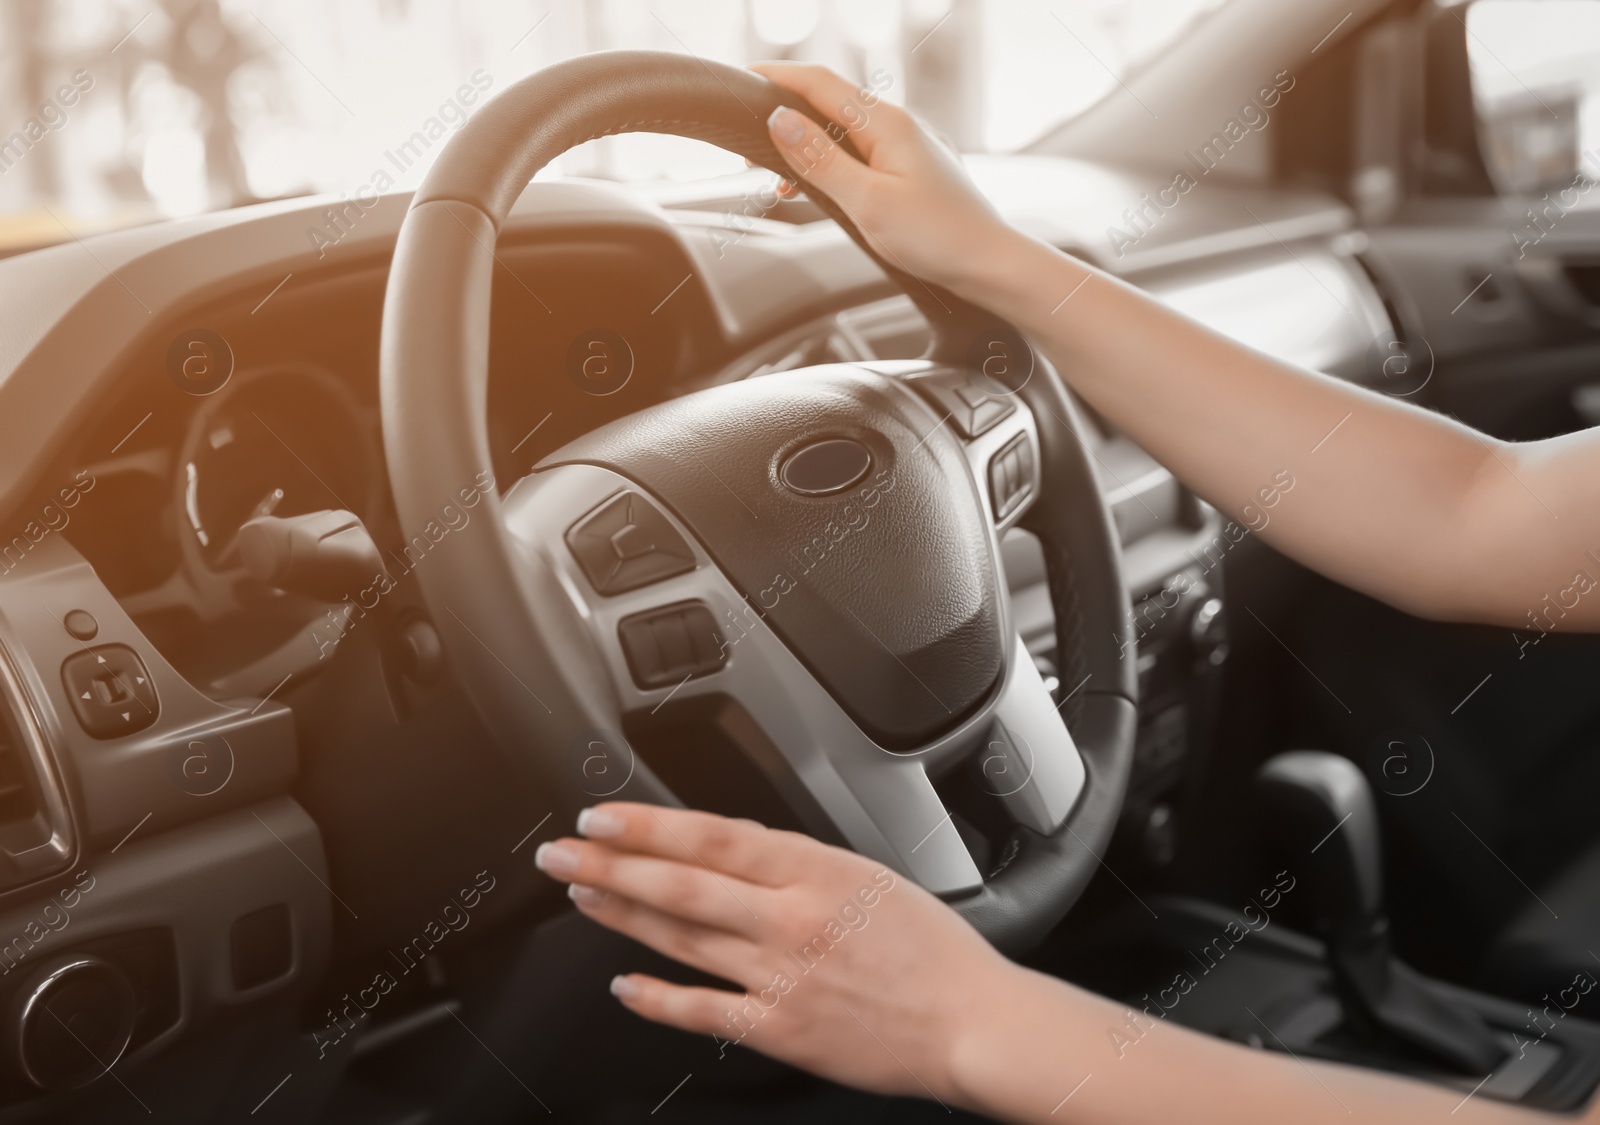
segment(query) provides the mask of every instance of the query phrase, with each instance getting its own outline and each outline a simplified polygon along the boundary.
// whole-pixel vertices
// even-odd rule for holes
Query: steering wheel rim
[[[767,137],[766,118],[781,103],[818,117],[808,104],[753,73],[666,52],[619,51],[582,56],[532,74],[494,97],[452,138],[414,196],[398,240],[385,297],[380,362],[382,420],[391,484],[402,528],[438,523],[443,505],[477,507],[415,573],[457,677],[500,745],[561,806],[589,803],[598,794],[571,773],[589,737],[615,720],[618,683],[608,681],[582,606],[575,611],[571,561],[559,541],[538,543],[508,523],[531,508],[485,484],[492,463],[486,418],[490,295],[497,233],[529,179],[555,156],[593,137],[630,131],[671,132],[718,145],[785,176],[795,177]],[[1082,419],[1055,373],[1012,329],[975,307],[882,261],[834,201],[807,185],[808,195],[903,287],[934,327],[930,360],[969,379],[974,345],[1000,341],[1032,374],[994,391],[1011,397],[1037,452],[1036,495],[1020,521],[1042,541],[1056,614],[1062,685],[1072,692],[1047,740],[1052,761],[1061,738],[1082,764],[1069,806],[1014,830],[994,870],[950,902],[998,947],[1013,953],[1033,945],[1059,921],[1091,878],[1120,812],[1133,759],[1137,685],[1119,541],[1094,473]],[[920,422],[940,432],[928,457],[949,459],[945,426],[916,392],[891,390],[880,373],[835,373],[840,411],[868,404],[886,429]],[[639,483],[626,457],[608,462],[591,447],[536,467],[529,491],[553,498],[561,490],[544,487],[553,469],[588,488],[614,487],[593,474],[614,472],[624,488]],[[1004,670],[967,724],[982,724],[988,706],[997,717],[1016,682],[1037,719],[1037,691],[1024,683],[1032,669],[1011,632],[999,583]],[[628,775],[614,796],[665,803],[679,802],[625,746]],[[713,554],[701,552],[694,525],[669,503],[666,514],[697,551],[695,572],[723,578]],[[1044,788],[1045,748],[1028,760],[1026,786]],[[884,452],[899,465],[928,468],[902,443]],[[798,380],[779,381],[773,393],[802,393]],[[959,834],[934,827],[937,851]],[[907,871],[906,846],[886,858]]]

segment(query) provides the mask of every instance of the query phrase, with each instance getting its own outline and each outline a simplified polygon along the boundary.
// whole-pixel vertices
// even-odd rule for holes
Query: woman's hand
[[[684,1030],[719,1036],[842,1083],[881,1093],[927,1097],[1013,1123],[1122,1125],[1167,1120],[1228,1125],[1258,1122],[1410,1122],[1443,1118],[1536,1124],[1548,1118],[1446,1088],[1246,1047],[1195,1032],[1027,969],[1006,961],[947,905],[875,862],[799,835],[700,812],[609,802],[584,812],[577,823],[585,839],[565,838],[540,846],[535,861],[549,875],[572,884],[571,896],[584,914],[671,957],[739,985],[744,993],[678,986],[639,973],[616,977],[611,990],[635,1013]]]
[[[976,189],[953,152],[927,132],[905,109],[881,100],[873,91],[857,88],[831,70],[816,65],[776,62],[750,68],[805,99],[824,117],[838,124],[834,135],[847,134],[865,158],[865,164],[848,154],[830,135],[803,114],[786,108],[776,111],[767,124],[774,143],[799,178],[826,193],[850,216],[872,247],[890,264],[959,292],[976,280],[976,267],[993,253],[997,239],[1020,239]]]
[[[955,1070],[971,1051],[967,1039],[1020,973],[944,903],[883,865],[808,837],[705,813],[628,803],[607,803],[585,811],[577,821],[584,839],[565,838],[540,846],[535,863],[550,876],[571,883],[570,896],[584,914],[679,961],[740,985],[744,994],[675,985],[639,973],[616,977],[611,991],[639,1015],[679,1028],[732,1040],[836,1081],[878,1092],[961,1101]]]

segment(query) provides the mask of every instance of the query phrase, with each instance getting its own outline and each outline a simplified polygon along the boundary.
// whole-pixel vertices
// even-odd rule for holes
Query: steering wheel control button
[[[567,545],[597,592],[605,596],[618,594],[694,570],[695,556],[685,540],[658,509],[640,494],[627,490],[610,499],[570,528],[566,534]]]
[[[75,609],[68,612],[63,619],[63,625],[68,634],[75,639],[82,641],[92,640],[98,633],[98,623],[92,614],[85,610]]]
[[[13,1018],[13,1038],[19,1070],[33,1085],[46,1090],[65,1090],[86,1086],[108,1072],[130,1045],[138,1007],[133,987],[120,969],[95,956],[74,956],[46,966],[21,989]]]
[[[976,438],[1015,412],[1017,403],[1009,396],[991,393],[995,388],[990,381],[973,379],[965,372],[946,371],[933,373],[914,380],[913,385],[922,391],[941,413],[949,417],[963,436],[968,439]]]
[[[779,476],[785,486],[795,493],[806,496],[823,496],[843,491],[856,483],[866,475],[872,464],[871,452],[859,442],[845,438],[835,438],[812,443],[791,454],[780,467]]]
[[[63,684],[79,722],[86,733],[97,739],[113,739],[145,729],[154,723],[159,711],[158,699],[145,664],[134,650],[124,645],[112,644],[85,650],[67,659],[61,668]]]
[[[1015,512],[1031,495],[1033,484],[1034,459],[1032,447],[1027,434],[1023,433],[1016,436],[994,455],[989,465],[989,479],[992,504],[996,520],[1003,520]]]
[[[625,618],[618,623],[619,639],[635,683],[646,690],[677,686],[693,678],[719,671],[727,662],[726,645],[710,609],[698,600],[676,604]]]

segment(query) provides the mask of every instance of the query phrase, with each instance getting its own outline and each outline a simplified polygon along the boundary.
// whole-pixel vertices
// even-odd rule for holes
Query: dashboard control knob
[[[437,631],[430,621],[420,617],[413,617],[400,626],[399,635],[402,668],[407,676],[420,686],[428,686],[435,682],[444,671],[444,655],[442,643]]]
[[[1141,840],[1146,858],[1154,867],[1165,867],[1172,863],[1176,855],[1177,833],[1171,807],[1163,802],[1150,808],[1142,827]]]
[[[65,956],[43,966],[18,992],[11,1023],[15,1058],[22,1075],[35,1086],[47,1090],[65,1090],[85,1086],[101,1077],[119,1060],[131,1041],[137,1015],[134,990],[122,970],[96,956]]]
[[[1223,601],[1216,597],[1209,597],[1194,610],[1189,622],[1189,635],[1196,657],[1204,663],[1215,666],[1223,663],[1228,653],[1228,639]]]
[[[91,613],[82,609],[73,609],[68,612],[63,619],[63,625],[69,635],[80,641],[90,641],[98,634],[99,627],[97,621]]]
[[[67,696],[82,728],[93,738],[104,740],[120,738],[151,726],[159,715],[160,703],[148,669],[137,652],[127,645],[110,644],[75,652],[62,663],[61,676]]]

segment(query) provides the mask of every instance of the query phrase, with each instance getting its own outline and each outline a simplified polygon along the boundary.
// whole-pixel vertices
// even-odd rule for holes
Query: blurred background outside
[[[608,0],[5,0],[0,5],[0,247],[59,241],[68,235],[316,191],[351,194],[387,177],[399,189],[414,187],[465,114],[460,88],[477,86],[473,106],[535,69],[578,54],[611,48],[646,48],[689,53],[734,64],[779,57],[824,62],[861,81],[876,73],[885,98],[914,107],[966,151],[1012,150],[1096,101],[1219,4],[1220,0]],[[739,170],[743,162],[712,148],[674,138],[635,135],[596,141],[568,154],[551,173],[634,181],[699,178]]]
[[[585,52],[624,47],[675,51],[734,64],[781,57],[825,63],[913,108],[967,152],[1014,150],[1109,95],[1226,0],[337,0],[0,0],[0,250],[64,240],[67,236],[252,202],[322,192],[347,195],[413,188],[470,110],[532,70]],[[1526,196],[1600,178],[1600,3],[1595,0],[1481,0],[1464,10],[1484,154],[1502,192]],[[603,139],[571,151],[546,173],[639,182],[698,179],[742,170],[742,161],[717,149],[676,138],[637,134]],[[1576,206],[1600,206],[1600,193],[1584,190]]]

